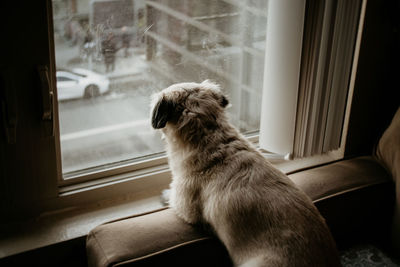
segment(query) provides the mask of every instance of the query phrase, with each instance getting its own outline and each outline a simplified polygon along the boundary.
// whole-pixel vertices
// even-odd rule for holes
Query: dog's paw
[[[169,206],[170,194],[171,189],[170,191],[170,189],[166,189],[161,192],[160,200],[162,204],[164,207]]]

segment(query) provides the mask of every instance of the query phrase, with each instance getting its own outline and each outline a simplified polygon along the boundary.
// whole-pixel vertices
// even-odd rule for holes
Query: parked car
[[[109,79],[103,75],[97,73],[86,69],[79,68],[75,68],[71,70],[59,70],[56,72],[58,96],[58,100],[63,100],[79,98],[89,98],[101,95],[109,91]]]

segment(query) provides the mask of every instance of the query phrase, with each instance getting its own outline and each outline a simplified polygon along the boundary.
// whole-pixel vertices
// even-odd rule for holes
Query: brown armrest
[[[386,239],[389,235],[390,224],[392,215],[395,195],[394,186],[391,180],[390,175],[380,164],[371,157],[361,157],[353,159],[340,161],[338,162],[296,173],[289,176],[295,183],[309,195],[320,212],[325,219],[340,249],[352,243],[361,241],[363,239],[373,240],[382,239]]]
[[[87,253],[89,266],[117,266],[121,265],[128,266],[230,266],[228,255],[223,246],[216,238],[186,223],[176,216],[171,209],[168,208],[149,213],[137,215],[129,218],[104,224],[97,227],[90,232],[87,238]],[[210,258],[213,259],[213,265],[208,262]]]
[[[118,266],[122,265],[139,266],[232,266],[228,255],[222,244],[214,237],[178,219],[170,208],[137,216],[97,226],[87,237],[87,254],[90,266]],[[350,236],[356,236],[353,232],[360,233],[377,222],[387,221],[391,218],[383,219],[390,207],[393,186],[387,172],[375,161],[370,156],[342,161],[324,166],[303,171],[290,175],[291,179],[311,197],[330,227],[337,241],[342,241]]]

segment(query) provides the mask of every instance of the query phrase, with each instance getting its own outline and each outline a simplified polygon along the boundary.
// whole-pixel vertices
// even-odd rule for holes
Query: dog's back
[[[334,242],[329,231],[323,219],[309,198],[301,191],[283,174],[274,168],[259,154],[251,151],[238,151],[226,159],[226,167],[220,167],[221,171],[212,174],[219,178],[211,179],[202,192],[204,201],[203,216],[212,225],[219,237],[227,247],[236,264],[247,266],[340,266]]]
[[[235,264],[241,266],[340,266],[339,260],[333,239],[323,219],[309,198],[291,182],[288,177],[276,169],[229,123],[224,113],[228,101],[220,92],[217,85],[207,82],[200,84],[179,84],[163,90],[154,103],[152,122],[154,128],[163,129],[167,142],[169,161],[173,175],[170,204],[177,214],[189,223],[206,223],[210,225],[227,248]]]

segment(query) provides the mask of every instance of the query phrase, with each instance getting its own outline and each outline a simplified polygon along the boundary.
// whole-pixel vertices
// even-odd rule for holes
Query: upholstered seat
[[[199,228],[187,224],[177,217],[171,209],[164,209],[149,213],[138,215],[101,225],[92,230],[87,239],[87,254],[90,266],[231,266],[228,254],[223,246],[215,237]],[[352,240],[368,233],[368,229],[372,227],[385,230],[390,222],[390,215],[392,210],[393,186],[389,173],[376,161],[371,157],[361,157],[356,159],[345,160],[292,174],[290,178],[311,197],[317,207],[325,218],[339,246],[344,246]]]

